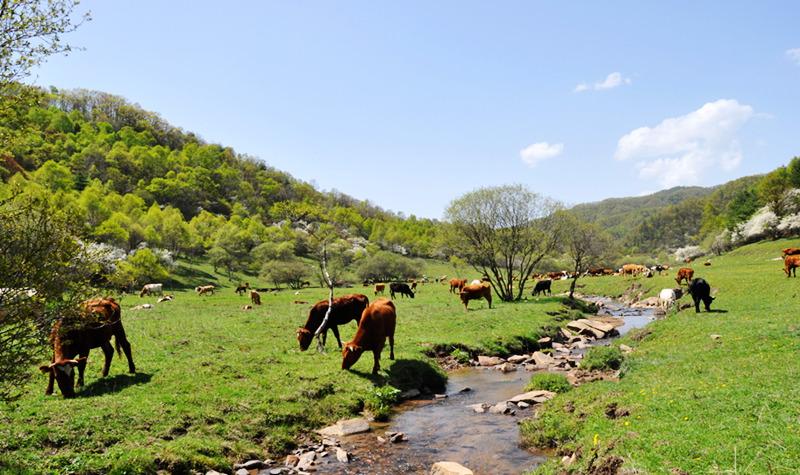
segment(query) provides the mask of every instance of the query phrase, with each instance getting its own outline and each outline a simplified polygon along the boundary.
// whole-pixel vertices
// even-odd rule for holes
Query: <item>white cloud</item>
[[[577,93],[586,91],[591,89],[596,90],[603,90],[612,89],[624,85],[630,85],[632,82],[631,78],[623,77],[620,72],[611,72],[603,81],[595,83],[591,86],[585,83],[581,83],[576,86],[574,90]]]
[[[730,171],[738,167],[743,157],[736,135],[739,129],[755,115],[752,107],[740,104],[735,100],[719,100],[704,105],[700,108],[685,115],[666,119],[653,128],[643,127],[634,130],[619,139],[614,158],[618,160],[635,160],[640,177],[654,180],[664,187],[698,184],[707,171],[719,168],[725,171]]]
[[[800,65],[800,48],[794,48],[786,50],[786,54],[789,59],[795,63],[799,65]]]
[[[540,142],[529,145],[520,151],[520,158],[530,167],[534,167],[539,163],[545,160],[558,156],[563,152],[564,146],[562,143],[554,144],[550,144],[547,142]]]

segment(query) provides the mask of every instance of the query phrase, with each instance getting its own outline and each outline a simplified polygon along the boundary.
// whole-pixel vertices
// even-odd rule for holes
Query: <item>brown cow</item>
[[[794,247],[790,247],[782,250],[783,256],[784,257],[791,255],[800,255],[800,248]]]
[[[40,370],[44,373],[49,373],[49,380],[45,395],[52,394],[55,380],[65,398],[75,397],[75,374],[74,369],[77,365],[79,375],[77,383],[78,388],[83,385],[86,362],[91,349],[100,347],[104,351],[105,361],[102,373],[103,378],[108,375],[114,351],[109,341],[114,335],[117,352],[121,355],[120,346],[124,351],[129,364],[129,373],[135,373],[135,367],[132,357],[130,344],[127,339],[121,320],[121,312],[119,304],[113,298],[99,298],[84,302],[84,310],[80,316],[73,318],[62,318],[55,323],[51,331],[51,343],[53,347],[53,356],[50,364],[41,366]]]
[[[204,286],[199,286],[195,288],[196,293],[201,296],[203,295],[208,294],[214,295],[215,286],[213,285],[206,285]]]
[[[346,343],[342,352],[342,370],[350,369],[358,360],[364,351],[372,351],[374,357],[373,374],[377,374],[380,369],[380,357],[388,336],[390,348],[390,359],[394,361],[394,336],[396,324],[396,308],[390,300],[384,299],[378,299],[366,308],[363,312],[357,332],[352,341]]]
[[[251,289],[250,293],[250,297],[252,304],[257,305],[261,305],[261,301],[260,294],[256,291]]]
[[[626,264],[621,267],[621,272],[623,276],[628,275],[634,276],[638,275],[647,271],[647,269],[645,266],[636,264]]]
[[[376,284],[374,288],[374,295],[378,296],[379,292],[382,296],[384,294],[385,288],[385,284],[381,283],[382,284]]]
[[[451,278],[449,282],[450,288],[450,293],[457,293],[461,291],[464,287],[466,284],[466,279]]]
[[[784,260],[784,271],[788,277],[792,276],[796,277],[796,268],[800,266],[800,255],[787,255]]]
[[[417,281],[415,280],[413,280],[410,285],[410,289],[412,290],[416,290],[417,288]]]
[[[492,296],[491,287],[487,285],[468,285],[462,289],[459,295],[461,300],[465,307],[465,310],[468,310],[468,302],[471,300],[475,300],[483,298],[487,300],[490,309],[492,304]]]
[[[694,269],[688,268],[683,267],[679,269],[675,280],[680,286],[682,280],[686,280],[687,286],[693,277],[694,273]]]
[[[249,283],[245,282],[246,283],[240,283],[237,287],[235,291],[236,294],[240,295],[244,295],[250,288],[250,287]]]
[[[333,304],[333,308],[329,317],[328,323],[322,334],[322,344],[325,346],[328,328],[330,328],[337,340],[338,345],[341,349],[342,345],[338,329],[338,325],[344,325],[354,320],[358,323],[362,313],[369,303],[367,296],[360,294],[350,294],[334,299]],[[317,330],[322,323],[328,308],[328,300],[321,300],[314,305],[309,312],[308,319],[304,326],[297,330],[297,338],[302,351],[307,350]]]

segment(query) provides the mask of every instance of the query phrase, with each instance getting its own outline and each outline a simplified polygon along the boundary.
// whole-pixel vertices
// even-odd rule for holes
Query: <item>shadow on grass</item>
[[[89,397],[118,392],[130,386],[149,383],[153,376],[147,373],[138,373],[132,374],[126,373],[116,375],[111,377],[107,377],[96,380],[85,386],[79,393],[79,397]]]
[[[390,364],[376,376],[368,372],[350,369],[352,373],[369,380],[376,386],[382,386],[388,383],[392,386],[401,390],[417,389],[440,393],[445,391],[447,377],[435,362],[415,359],[398,359],[389,363],[382,361],[383,365]]]

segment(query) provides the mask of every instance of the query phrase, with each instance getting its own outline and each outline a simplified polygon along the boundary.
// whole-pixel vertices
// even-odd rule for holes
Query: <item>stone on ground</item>
[[[469,469],[455,462],[447,461],[434,463],[430,471],[430,475],[473,475],[473,472]]]

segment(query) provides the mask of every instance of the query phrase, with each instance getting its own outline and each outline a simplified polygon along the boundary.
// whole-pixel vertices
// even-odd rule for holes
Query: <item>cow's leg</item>
[[[375,350],[374,352],[373,350],[374,359],[374,363],[373,367],[372,374],[378,374],[378,373],[380,369],[380,360],[381,350]]]
[[[120,329],[115,335],[115,343],[117,346],[117,350],[119,353],[119,348],[121,347],[125,355],[128,362],[129,368],[129,373],[135,373],[136,371],[134,362],[132,357],[131,346],[126,336],[124,329],[120,323]]]
[[[49,380],[45,393],[45,395],[52,395],[54,386],[54,379],[55,379],[53,370],[52,367],[48,373]],[[54,362],[54,358],[55,357],[51,358],[51,363]]]
[[[700,300],[699,298],[695,298],[693,297],[696,313],[700,313],[699,304],[700,304]]]
[[[705,308],[707,312],[711,312],[710,305],[713,299],[710,297],[706,297],[704,300],[704,302]]]
[[[395,359],[394,352],[394,336],[395,335],[391,334],[388,336],[390,347],[390,360],[394,360]]]
[[[339,331],[338,330],[338,326],[334,325],[330,327],[333,333],[336,338],[338,345],[339,348],[342,349],[342,343],[340,337]]]
[[[88,349],[84,352],[79,353],[79,361],[77,366],[78,370],[78,380],[76,384],[77,387],[82,387],[84,383],[84,376],[86,365],[88,359],[89,353]]]
[[[101,346],[101,348],[104,354],[105,359],[104,360],[104,364],[102,372],[102,377],[107,377],[109,372],[111,363],[113,359],[114,351],[109,339],[109,341],[104,342]]]

